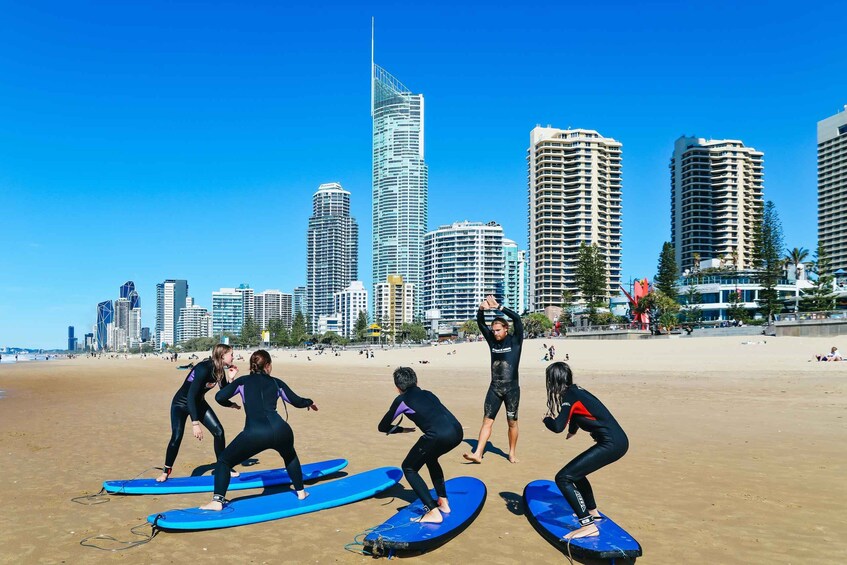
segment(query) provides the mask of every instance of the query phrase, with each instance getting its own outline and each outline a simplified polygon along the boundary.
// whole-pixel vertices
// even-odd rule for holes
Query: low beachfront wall
[[[804,337],[821,337],[847,335],[847,319],[841,318],[828,318],[826,319],[816,319],[798,320],[776,321],[775,326],[777,336]]]
[[[568,339],[617,340],[623,340],[647,338],[651,337],[649,330],[627,330],[623,330],[569,331],[566,337]]]

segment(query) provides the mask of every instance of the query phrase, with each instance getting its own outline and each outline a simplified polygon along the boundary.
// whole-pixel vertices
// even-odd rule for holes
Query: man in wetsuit
[[[481,463],[486,446],[491,434],[493,424],[502,404],[506,404],[506,412],[508,427],[509,453],[508,458],[511,463],[517,463],[516,452],[516,445],[518,437],[518,410],[520,397],[519,378],[519,367],[523,337],[523,326],[519,315],[513,311],[498,304],[494,296],[490,295],[480,304],[477,314],[477,321],[480,331],[489,345],[491,358],[491,382],[484,402],[484,416],[476,449],[471,453],[464,453],[463,458],[476,463]],[[485,321],[484,310],[497,310],[509,317],[514,323],[513,335],[509,335],[509,322],[501,317],[496,317],[489,328]]]
[[[426,523],[439,523],[443,521],[442,512],[450,513],[443,471],[438,461],[439,457],[450,451],[460,444],[463,438],[462,426],[455,417],[432,392],[420,389],[417,385],[417,375],[410,367],[398,367],[393,375],[395,385],[399,393],[378,425],[378,430],[386,434],[415,432],[415,428],[403,428],[398,425],[392,426],[392,422],[399,416],[406,414],[421,430],[424,434],[414,445],[401,465],[404,475],[415,493],[423,503],[425,512],[419,521]],[[434,500],[419,472],[425,464],[428,468],[438,500]]]

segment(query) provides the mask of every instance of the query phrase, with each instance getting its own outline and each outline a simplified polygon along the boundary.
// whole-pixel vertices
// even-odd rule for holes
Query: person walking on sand
[[[565,362],[555,362],[546,368],[547,405],[548,414],[542,421],[548,429],[556,433],[568,430],[566,439],[573,437],[580,428],[587,431],[596,443],[564,466],[555,477],[555,482],[576,515],[580,527],[565,536],[565,540],[600,535],[594,521],[604,519],[598,510],[591,485],[586,476],[618,460],[627,452],[629,445],[628,438],[612,414],[594,395],[573,383],[573,376],[570,367]]]
[[[508,458],[511,463],[517,463],[516,448],[518,437],[518,411],[520,398],[519,375],[519,368],[523,339],[523,324],[517,313],[498,304],[494,296],[490,295],[478,305],[477,324],[490,349],[491,367],[491,382],[484,403],[484,415],[476,449],[472,452],[463,454],[466,460],[476,463],[481,463],[487,443],[491,435],[493,424],[502,404],[505,404],[508,428],[509,453]],[[509,323],[504,317],[496,317],[489,328],[485,321],[485,310],[499,310],[514,322],[513,334],[509,335]]]

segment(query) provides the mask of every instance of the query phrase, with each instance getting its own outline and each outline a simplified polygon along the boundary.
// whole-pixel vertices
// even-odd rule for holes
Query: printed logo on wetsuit
[[[509,347],[500,349],[493,348],[491,349],[492,353],[507,353],[512,351],[512,347]]]

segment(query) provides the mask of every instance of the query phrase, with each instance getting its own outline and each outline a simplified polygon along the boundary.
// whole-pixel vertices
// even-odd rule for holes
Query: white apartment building
[[[621,275],[622,187],[621,168],[622,144],[614,139],[604,137],[594,130],[578,129],[565,130],[538,126],[531,131],[528,159],[529,196],[528,201],[529,280],[530,310],[539,312],[549,306],[561,306],[563,291],[569,291],[576,297],[580,296],[575,277],[580,244],[596,244],[605,259],[609,294],[618,293]]]
[[[292,322],[292,295],[288,293],[284,293],[278,290],[266,290],[254,296],[254,304],[255,320],[262,330],[266,330],[271,319],[276,319],[281,320],[286,328],[291,328]]]
[[[340,335],[350,338],[355,337],[356,323],[361,312],[368,313],[368,293],[364,286],[362,281],[353,281],[350,285],[342,291],[334,294],[335,315],[339,317]]]
[[[410,283],[405,283],[401,275],[390,275],[386,278],[386,282],[380,283],[375,286],[374,303],[374,321],[382,328],[382,336],[390,342],[394,341],[404,323],[412,323],[414,314],[414,285]]]
[[[763,206],[763,153],[745,145],[739,140],[708,140],[701,138],[683,136],[676,140],[670,164],[671,180],[671,242],[674,247],[677,264],[681,272],[695,268],[698,260],[716,259],[734,263],[738,270],[750,269],[753,261],[754,229],[761,218]]]
[[[177,327],[177,339],[176,343],[183,343],[189,340],[197,338],[213,336],[212,317],[206,308],[196,305],[191,304],[180,310],[180,318]]]
[[[503,228],[495,222],[484,223],[464,221],[442,226],[426,234],[424,242],[424,272],[423,307],[425,311],[436,309],[440,310],[442,324],[459,324],[475,318],[479,303],[489,294],[497,294],[499,300],[503,300],[504,276]]]
[[[830,117],[820,121],[817,125],[818,167],[818,239],[830,260],[833,272],[839,269],[847,270],[847,194],[847,104],[844,110]]]

